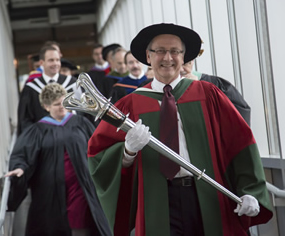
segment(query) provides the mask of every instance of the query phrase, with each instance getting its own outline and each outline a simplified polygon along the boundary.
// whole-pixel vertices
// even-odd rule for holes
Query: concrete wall
[[[0,168],[0,176],[2,177],[3,173],[6,172],[6,165],[8,154],[9,147],[11,140],[12,126],[15,126],[17,122],[18,86],[16,76],[16,71],[14,67],[14,56],[12,40],[12,34],[10,24],[6,6],[4,1],[0,1],[0,67],[0,106]]]

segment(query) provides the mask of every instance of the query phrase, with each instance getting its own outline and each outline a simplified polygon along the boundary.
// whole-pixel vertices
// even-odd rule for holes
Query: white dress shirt
[[[46,83],[47,84],[48,84],[50,80],[54,80],[56,83],[58,81],[59,73],[56,74],[52,77],[50,77],[44,73],[42,73],[42,76]]]
[[[188,162],[190,163],[189,153],[188,153],[185,135],[184,136],[183,125],[178,111],[177,109],[178,127],[179,148],[179,155]],[[151,84],[152,90],[156,92],[164,93],[163,89],[165,85],[165,84],[159,81],[155,78],[154,78]],[[133,162],[136,155],[132,156],[128,155],[125,151],[124,153],[123,162],[123,166],[126,167],[130,166]],[[180,167],[180,171],[175,175],[175,178],[179,177],[192,176],[194,175],[182,167]],[[177,84],[182,80],[181,76],[179,75],[180,76],[170,83],[170,87],[171,86],[173,90]],[[161,101],[158,101],[160,105],[161,105]]]

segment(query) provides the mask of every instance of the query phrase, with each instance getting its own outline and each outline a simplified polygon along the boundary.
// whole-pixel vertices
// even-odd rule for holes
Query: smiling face
[[[157,53],[149,51],[149,49],[155,50],[162,49],[166,50],[177,49],[180,51],[183,51],[183,47],[182,42],[180,38],[174,35],[168,34],[163,34],[165,35],[160,35],[154,38],[151,42],[146,52],[147,57],[147,61],[151,66],[154,72],[154,75],[157,80],[165,84],[169,84],[179,76],[180,70],[184,62],[184,53],[180,53],[175,56],[171,56],[169,51],[164,55],[158,55]]]
[[[57,50],[48,50],[45,52],[44,59],[45,60],[41,60],[41,64],[43,65],[44,69],[44,73],[49,76],[52,77],[58,73],[60,69],[61,64],[60,60],[60,56]]]
[[[61,121],[64,117],[66,115],[67,111],[62,104],[62,102],[65,97],[66,96],[62,96],[54,101],[49,105],[44,105],[45,108],[55,120]]]

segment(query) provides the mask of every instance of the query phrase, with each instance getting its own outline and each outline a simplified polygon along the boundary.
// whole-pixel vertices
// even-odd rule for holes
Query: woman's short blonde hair
[[[55,101],[65,95],[66,95],[67,92],[66,91],[63,87],[63,86],[57,83],[53,83],[46,85],[42,90],[42,91],[39,96],[39,99],[42,106],[44,107],[44,105],[50,105]]]

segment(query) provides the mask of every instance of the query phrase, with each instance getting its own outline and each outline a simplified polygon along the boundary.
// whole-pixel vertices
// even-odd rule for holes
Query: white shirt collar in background
[[[50,80],[54,80],[56,83],[58,81],[59,73],[58,73],[52,77],[47,76],[44,72],[42,75],[46,83],[47,84],[48,84]]]
[[[106,60],[103,65],[98,65],[100,64],[95,63],[95,67],[99,69],[105,69],[109,67],[109,64]]]
[[[140,75],[138,76],[140,77],[136,77],[134,76],[130,73],[129,72],[129,76],[132,80],[133,79],[137,80],[142,78],[144,75],[144,71],[141,71]]]

